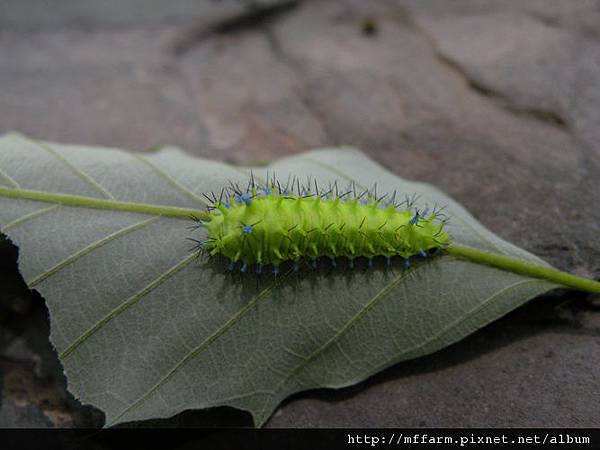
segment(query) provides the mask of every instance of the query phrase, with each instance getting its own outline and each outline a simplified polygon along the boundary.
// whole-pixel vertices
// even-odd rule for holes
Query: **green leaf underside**
[[[105,411],[108,426],[123,422],[171,416],[187,409],[226,405],[249,411],[257,425],[263,424],[282,400],[293,393],[319,387],[337,388],[354,384],[395,363],[430,353],[457,341],[536,296],[557,285],[447,255],[426,260],[405,271],[398,265],[385,270],[382,263],[372,270],[317,270],[283,274],[278,282],[264,274],[258,284],[253,276],[229,275],[218,260],[196,261],[186,237],[202,238],[202,231],[189,231],[191,221],[183,220],[190,212],[201,215],[206,206],[202,192],[218,192],[231,181],[246,185],[251,170],[191,157],[173,147],[142,155],[115,150],[42,143],[13,133],[0,138],[0,228],[20,247],[20,271],[29,285],[45,297],[51,318],[51,338],[65,369],[69,390],[78,398]],[[316,177],[320,184],[354,181],[359,187],[370,187],[376,179],[378,192],[418,193],[422,204],[443,204],[451,219],[447,229],[454,242],[544,265],[543,261],[490,233],[457,203],[429,185],[407,181],[393,175],[351,147],[310,152],[274,162],[270,166],[253,169],[255,176],[265,178],[268,172],[284,180],[290,175]],[[60,205],[59,195],[87,199],[97,206],[86,207],[84,202]],[[172,214],[160,214],[160,208],[118,207],[124,205],[168,205]],[[46,193],[45,198],[9,196],[16,191]]]

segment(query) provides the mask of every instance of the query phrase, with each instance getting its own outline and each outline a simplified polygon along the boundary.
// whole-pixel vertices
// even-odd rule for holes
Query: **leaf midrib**
[[[188,220],[192,217],[204,218],[207,213],[198,209],[151,204],[135,202],[128,202],[115,200],[101,199],[93,197],[82,196],[16,188],[7,188],[0,185],[0,196],[62,205],[66,206],[128,212],[150,215],[158,215],[162,216]]]

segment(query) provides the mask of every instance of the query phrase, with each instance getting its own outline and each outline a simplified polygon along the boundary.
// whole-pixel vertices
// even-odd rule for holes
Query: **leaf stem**
[[[144,214],[165,216],[183,219],[189,219],[193,216],[202,219],[207,218],[207,212],[196,209],[138,203],[127,202],[105,199],[73,195],[22,189],[18,188],[9,188],[0,186],[0,196],[32,200],[69,206],[75,206],[98,209],[125,211]]]
[[[207,219],[209,213],[198,209],[128,202],[73,195],[4,187],[0,186],[0,196],[38,201],[69,206],[122,211],[184,219],[188,219],[193,216],[202,219]],[[512,257],[488,252],[471,247],[456,244],[452,244],[445,250],[450,254],[470,260],[474,262],[541,279],[565,286],[589,292],[600,293],[600,282],[594,280],[576,276],[553,268],[531,263]]]
[[[470,260],[474,262],[525,275],[545,280],[568,287],[584,291],[595,293],[600,293],[600,282],[566,273],[553,268],[531,263],[512,257],[488,252],[471,247],[456,244],[452,244],[445,250],[450,254]]]

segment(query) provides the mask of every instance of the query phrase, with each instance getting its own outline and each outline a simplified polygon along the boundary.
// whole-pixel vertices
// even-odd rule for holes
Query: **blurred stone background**
[[[354,145],[402,177],[430,182],[457,199],[494,232],[565,270],[598,278],[600,267],[600,1],[592,0],[343,0],[219,0],[104,0],[0,0],[0,132],[16,130],[44,140],[126,148],[136,151],[167,144],[178,145],[190,153],[236,163],[254,163],[321,146]],[[600,409],[600,316],[598,299],[564,290],[535,300],[461,342],[431,356],[400,364],[350,389],[310,391],[287,400],[266,426],[448,426],[597,426]],[[60,365],[47,340],[49,324],[42,299],[27,292],[16,274],[16,249],[4,241],[0,245],[0,426],[101,426],[103,413],[79,404],[66,393]],[[191,412],[143,426],[251,425],[250,415],[227,407]]]

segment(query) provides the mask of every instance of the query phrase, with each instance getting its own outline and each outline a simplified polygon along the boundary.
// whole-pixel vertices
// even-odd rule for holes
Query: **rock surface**
[[[47,140],[129,148],[135,151],[166,144],[177,145],[196,155],[249,164],[320,146],[352,144],[403,177],[428,181],[456,198],[491,230],[562,268],[586,276],[600,276],[600,210],[596,207],[599,196],[600,156],[600,1],[518,0],[457,0],[450,5],[442,0],[370,1],[174,1],[170,2],[110,1],[63,1],[59,9],[50,11],[42,1],[0,2],[0,132],[16,130]],[[600,314],[582,294],[564,292],[538,299],[461,342],[429,357],[398,365],[352,388],[304,393],[285,402],[267,426],[595,426],[598,418]],[[47,317],[40,299],[27,294],[14,278],[13,251],[3,243],[0,321],[0,426],[77,426],[102,424],[102,414],[75,402],[65,391],[60,365],[47,340]],[[249,415],[225,408],[183,414],[161,425],[249,425]]]

